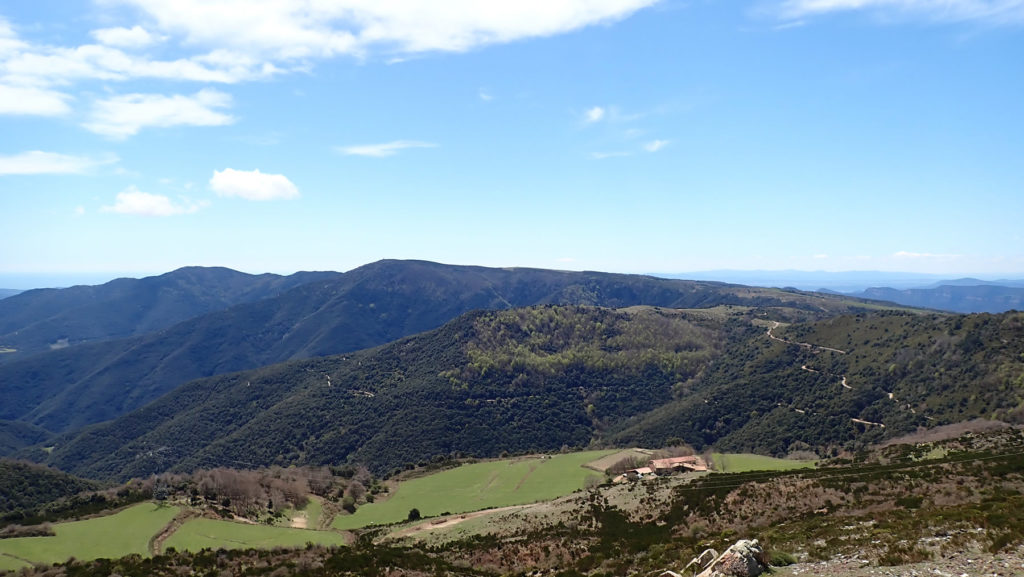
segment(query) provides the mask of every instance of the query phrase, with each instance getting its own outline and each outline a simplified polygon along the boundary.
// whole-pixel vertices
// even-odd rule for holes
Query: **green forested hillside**
[[[120,416],[153,400],[189,380],[296,359],[349,352],[375,346],[439,326],[473,309],[504,309],[540,304],[576,304],[615,307],[646,305],[669,307],[709,307],[723,304],[790,307],[803,318],[864,310],[878,305],[845,297],[619,274],[453,266],[417,261],[381,261],[347,272],[339,278],[308,283],[274,297],[207,314],[158,331],[121,340],[82,344],[0,364],[0,390],[6,403],[0,406],[0,419],[23,420],[59,433]]]
[[[87,476],[122,478],[166,470],[216,466],[247,466],[277,463],[336,463],[352,458],[382,472],[437,455],[457,452],[492,457],[504,451],[556,450],[564,446],[586,446],[612,424],[666,403],[716,355],[723,328],[721,319],[645,308],[627,312],[589,307],[541,308],[516,311],[471,313],[437,330],[376,349],[353,354],[284,364],[190,383],[141,410],[59,441],[48,462]],[[530,330],[531,324],[544,325],[543,331]]]
[[[220,465],[246,467],[273,464],[316,464],[358,461],[382,474],[407,464],[454,453],[482,456],[605,444],[663,445],[678,438],[695,446],[778,454],[809,449],[828,454],[925,427],[980,417],[1020,420],[1024,374],[1022,314],[954,316],[878,312],[786,325],[765,318],[803,314],[798,311],[738,307],[677,311],[641,307],[619,311],[592,307],[544,307],[468,314],[432,332],[359,353],[283,364],[189,383],[156,402],[115,421],[58,439],[51,455],[36,455],[57,467],[95,478],[121,478]]]
[[[40,507],[62,498],[73,496],[81,492],[95,490],[101,488],[98,483],[77,478],[49,468],[29,463],[0,459],[0,521],[15,520],[34,514]]]
[[[30,424],[21,422],[0,420],[0,457],[9,455],[27,446],[43,443],[51,436],[50,432]]]
[[[1024,313],[968,315],[918,315],[884,312],[846,316],[777,328],[774,334],[789,341],[817,345],[811,348],[769,339],[764,328],[750,327],[748,338],[733,342],[694,391],[628,427],[616,436],[617,441],[642,443],[676,435],[698,446],[714,444],[721,449],[781,454],[811,445],[824,451],[857,446],[918,429],[980,417],[1021,422],[1024,411]]]

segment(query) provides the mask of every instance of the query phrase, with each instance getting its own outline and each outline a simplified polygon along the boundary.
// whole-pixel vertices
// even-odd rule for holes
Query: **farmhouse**
[[[654,474],[654,472],[649,466],[640,468],[629,470],[625,473],[627,479],[631,480],[635,480],[647,476]]]
[[[683,457],[677,457],[651,460],[647,467],[643,467],[629,470],[625,473],[626,478],[630,480],[636,480],[651,475],[668,475],[677,472],[700,472],[707,471],[708,467],[705,461],[699,456],[687,456]]]
[[[695,456],[687,456],[652,460],[648,466],[657,474],[660,475],[669,474],[673,472],[700,471],[707,471],[708,467],[702,458],[694,455]]]

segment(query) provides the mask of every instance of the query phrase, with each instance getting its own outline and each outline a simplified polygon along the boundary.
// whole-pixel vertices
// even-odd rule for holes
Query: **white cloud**
[[[479,98],[484,101],[489,101],[493,100],[493,96],[490,92],[485,89],[481,88],[478,92]]]
[[[84,207],[79,205],[80,206],[76,206],[73,212],[75,216],[82,216],[85,214],[86,210]]]
[[[140,26],[136,25],[131,28],[118,27],[93,30],[90,34],[99,42],[105,45],[126,48],[142,48],[162,41],[164,38],[153,35]]]
[[[17,86],[0,84],[0,114],[17,115],[58,116],[66,114],[71,110],[67,102],[72,98],[68,95],[57,91],[31,86]]]
[[[657,139],[644,144],[644,149],[648,152],[657,152],[666,146],[671,142],[668,140],[659,140]]]
[[[234,117],[214,110],[231,106],[231,95],[211,89],[204,89],[191,96],[180,95],[136,94],[123,95],[95,102],[88,121],[83,126],[92,132],[119,139],[136,134],[144,127],[167,127],[180,125],[197,126],[218,126],[233,123]]]
[[[3,62],[3,69],[9,77],[19,79],[25,84],[40,86],[63,85],[74,81],[94,79],[110,81],[123,81],[140,78],[148,78],[202,82],[231,83],[270,76],[281,71],[271,64],[263,62],[243,53],[216,51],[174,60],[153,60],[148,57],[130,54],[111,46],[89,44],[71,48],[36,46],[13,54]]]
[[[380,158],[392,156],[401,150],[411,148],[432,148],[437,146],[436,144],[427,142],[403,140],[399,140],[385,143],[362,145],[354,145],[336,148],[341,154],[350,155],[374,157]]]
[[[478,0],[388,0],[297,0],[285,2],[277,0],[182,0],[107,0],[107,2],[134,6],[149,16],[161,31],[182,36],[190,44],[257,52],[269,58],[294,59],[364,53],[376,49],[392,53],[414,53],[436,51],[463,51],[486,45],[560,34],[592,25],[614,22],[654,4],[658,0],[519,0],[515,2],[482,2]]]
[[[195,202],[182,198],[180,202],[175,202],[166,196],[139,191],[134,185],[124,191],[117,194],[114,205],[101,207],[101,211],[128,215],[149,216],[170,216],[194,213],[209,204],[205,201]]]
[[[1024,3],[1020,0],[784,0],[780,7],[781,17],[789,19],[794,19],[826,13],[859,10],[880,12],[890,15],[900,15],[910,17],[918,17],[939,21],[982,21],[999,24],[1024,24]]]
[[[220,196],[229,197],[237,197],[252,201],[261,201],[296,198],[300,195],[297,188],[286,176],[279,174],[263,174],[259,170],[243,171],[228,168],[222,171],[215,171],[209,182],[210,187]]]
[[[51,174],[79,174],[87,172],[91,169],[101,165],[114,163],[118,161],[117,157],[112,155],[101,158],[68,155],[56,153],[39,151],[27,151],[16,155],[0,156],[0,175],[28,175]]]
[[[484,46],[565,33],[590,26],[614,23],[654,4],[660,0],[520,0],[516,2],[481,2],[477,0],[288,0],[96,0],[104,9],[125,5],[138,10],[111,11],[111,15],[139,14],[141,21],[91,31],[95,43],[56,45],[24,41],[9,22],[0,16],[0,114],[27,114],[52,116],[70,113],[74,83],[91,80],[125,82],[142,78],[211,83],[234,83],[271,77],[283,73],[310,70],[314,59],[348,55],[363,59],[369,55],[402,60],[428,52],[460,52]],[[101,102],[86,128],[120,138],[134,133],[145,124],[104,122],[104,115],[124,116],[105,109],[108,105],[116,107],[154,105],[153,96],[133,95]],[[175,53],[177,57],[163,61],[136,51],[162,41],[161,53]],[[215,113],[205,115],[219,125],[228,121],[229,117]],[[490,94],[483,90],[480,95],[485,101]],[[147,102],[125,102],[129,97]]]
[[[606,113],[605,109],[599,106],[595,106],[584,113],[584,118],[585,122],[589,123],[593,123],[597,122],[601,120],[605,117]]]

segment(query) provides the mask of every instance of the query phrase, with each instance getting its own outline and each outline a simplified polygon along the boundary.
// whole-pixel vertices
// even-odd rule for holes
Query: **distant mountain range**
[[[243,303],[261,300],[313,281],[340,277],[338,272],[301,272],[285,277],[271,274],[251,275],[224,268],[187,267],[163,275],[138,279],[124,278],[93,286],[78,286],[61,289],[37,289],[25,291],[0,301],[0,346],[15,349],[17,353],[0,355],[0,362],[16,360],[36,353],[83,343],[128,337],[147,333],[168,327],[187,319]]]
[[[0,289],[0,300],[16,295],[24,291],[17,289]]]
[[[756,270],[747,271],[733,270],[717,270],[684,273],[656,274],[660,277],[699,280],[711,280],[752,286],[775,287],[792,287],[797,289],[814,291],[823,289],[848,294],[857,293],[875,287],[887,287],[901,290],[908,289],[936,288],[942,286],[974,286],[987,285],[1013,287],[1024,287],[1024,279],[996,279],[984,280],[973,278],[949,279],[948,275],[878,271],[855,271],[837,272],[786,270],[778,271]]]
[[[939,275],[869,271],[834,272],[810,271],[735,271],[724,270],[658,276],[670,278],[714,279],[720,281],[755,286],[786,287],[886,301],[908,306],[962,313],[988,312],[993,313],[1024,309],[1024,279],[983,280],[975,278],[946,279]]]
[[[870,288],[861,292],[845,293],[851,296],[892,302],[909,306],[963,313],[997,313],[1013,310],[1024,310],[1024,282],[1018,281],[1021,287],[1002,286],[991,283],[972,285],[973,279],[962,279],[963,284],[949,285],[942,285],[932,288],[910,289],[899,290],[891,288]]]
[[[121,283],[50,291],[32,291],[0,302],[0,315],[7,329],[0,346],[46,348],[66,338],[68,347],[34,354],[4,354],[11,359],[0,364],[1,419],[29,422],[57,433],[116,417],[154,400],[189,380],[290,360],[355,351],[435,328],[469,310],[510,308],[540,304],[578,304],[611,307],[646,305],[679,308],[708,307],[724,304],[751,306],[786,306],[824,316],[863,309],[878,305],[852,298],[711,283],[603,273],[454,266],[418,261],[381,261],[344,273],[309,273],[329,276],[260,300],[235,305],[162,327],[173,318],[195,314],[199,291],[186,292],[188,298],[168,299],[180,286],[203,286],[183,281],[199,274],[232,281],[209,286],[235,286],[231,294],[237,299],[278,292],[280,283],[299,281],[292,277],[253,277],[225,270],[189,269],[130,283],[131,287],[146,286],[145,295],[157,295],[146,305],[141,298],[128,303],[109,294],[139,294],[121,289]],[[150,331],[123,339],[109,339],[118,332],[141,333],[138,323],[149,323]],[[224,306],[225,297],[208,306]]]

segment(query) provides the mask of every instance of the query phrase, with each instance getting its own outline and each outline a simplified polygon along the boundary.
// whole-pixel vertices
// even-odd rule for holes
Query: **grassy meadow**
[[[0,540],[0,569],[17,569],[31,563],[51,563],[62,562],[73,556],[81,561],[102,558],[117,558],[130,554],[148,555],[148,541],[174,518],[180,510],[172,506],[159,506],[153,503],[142,503],[108,516],[52,525],[56,536],[15,538]]]
[[[752,471],[780,471],[804,468],[814,468],[816,461],[783,459],[753,454],[731,454],[713,453],[714,470],[725,473],[740,473]]]
[[[164,550],[172,547],[177,550],[199,551],[204,548],[218,549],[293,547],[300,547],[310,543],[325,545],[344,545],[344,538],[338,533],[297,529],[265,525],[248,524],[203,518],[191,520],[182,525],[164,544]]]
[[[402,482],[387,500],[364,505],[353,514],[336,517],[332,526],[339,529],[352,529],[375,524],[385,524],[406,520],[411,509],[417,508],[423,517],[437,516],[446,513],[460,513],[489,508],[523,504],[552,499],[568,494],[583,487],[586,479],[591,476],[604,477],[583,467],[587,463],[617,451],[612,450],[554,455],[550,457],[529,457],[471,464]]]

